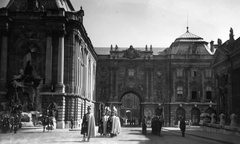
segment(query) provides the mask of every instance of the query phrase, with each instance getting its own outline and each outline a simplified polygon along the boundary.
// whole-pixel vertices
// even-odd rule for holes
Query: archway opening
[[[181,119],[182,118],[186,119],[185,118],[185,109],[181,107],[178,107],[176,111],[176,119],[175,124],[179,124],[178,123]]]
[[[141,118],[140,111],[140,100],[138,96],[136,94],[132,93],[128,93],[122,96],[121,101],[122,104],[120,108],[120,117],[122,118],[123,122],[123,126],[139,126],[140,122],[140,116]]]
[[[200,119],[200,110],[199,109],[195,107],[196,108],[192,108],[191,113],[191,117],[192,125],[199,125]]]

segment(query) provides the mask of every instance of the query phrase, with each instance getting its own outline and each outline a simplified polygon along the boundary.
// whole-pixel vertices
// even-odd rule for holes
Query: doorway
[[[120,108],[120,116],[123,122],[123,126],[139,126],[140,124],[140,100],[138,96],[136,94],[132,93],[127,93],[122,97],[121,102],[122,104]]]

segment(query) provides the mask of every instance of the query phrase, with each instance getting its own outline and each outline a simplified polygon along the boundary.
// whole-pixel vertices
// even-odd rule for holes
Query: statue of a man
[[[230,126],[235,127],[237,126],[237,121],[236,123],[237,117],[237,115],[233,113],[230,115],[230,117],[231,121]]]

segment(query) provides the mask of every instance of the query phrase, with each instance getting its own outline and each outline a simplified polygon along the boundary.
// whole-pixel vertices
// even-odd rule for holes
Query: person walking
[[[73,129],[74,124],[74,120],[72,116],[70,120],[71,125],[71,129]]]
[[[88,106],[87,108],[87,112],[88,113],[84,114],[82,125],[81,135],[82,133],[83,135],[83,141],[90,141],[91,136],[92,137],[95,137],[96,135],[95,119],[94,115],[91,112],[91,106]]]
[[[161,116],[157,116],[157,135],[160,136],[161,136],[162,122],[163,121]]]
[[[146,135],[147,127],[147,120],[146,116],[144,116],[142,122],[142,134],[145,135]]]
[[[182,137],[185,137],[186,124],[184,118],[182,117],[180,121],[180,129],[182,133]]]

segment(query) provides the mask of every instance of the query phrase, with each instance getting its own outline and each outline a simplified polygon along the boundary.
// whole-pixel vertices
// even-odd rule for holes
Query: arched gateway
[[[132,125],[139,126],[141,118],[141,97],[137,94],[134,92],[129,91],[129,92],[126,93],[122,95],[121,99],[121,103],[119,115],[120,117],[123,121],[123,125]]]

